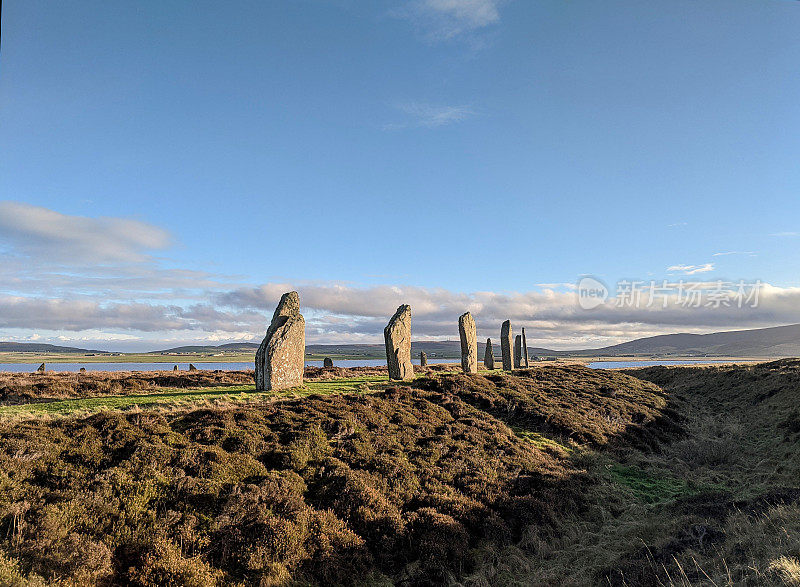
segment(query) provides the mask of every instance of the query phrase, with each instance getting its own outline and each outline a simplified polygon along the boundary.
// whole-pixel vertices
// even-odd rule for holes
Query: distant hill
[[[587,349],[567,351],[560,351],[538,347],[528,347],[530,356],[589,357],[607,356],[712,357],[800,357],[800,324],[758,329],[721,332],[701,335],[681,333],[648,337],[597,349]],[[306,352],[317,354],[332,354],[362,356],[366,358],[384,358],[384,345],[355,345],[309,345]],[[460,341],[421,341],[412,343],[412,356],[416,357],[420,351],[425,351],[429,358],[460,358]],[[501,356],[499,339],[493,339],[494,354],[497,359]],[[478,342],[479,361],[483,358],[485,343]]]
[[[641,355],[654,356],[713,356],[736,357],[791,357],[800,356],[800,324],[759,329],[720,332],[703,335],[683,333],[649,337],[598,349],[575,351],[557,353],[575,356],[632,356]]]
[[[229,352],[246,352],[258,350],[259,344],[255,343],[227,343],[220,345],[195,345],[183,346],[157,351],[152,351],[148,354],[177,353],[206,353]]]
[[[47,352],[58,353],[99,353],[104,354],[110,351],[85,349],[80,348],[54,345],[50,344],[36,343],[0,342],[0,352],[20,352],[43,353]]]
[[[800,324],[759,329],[720,332],[702,335],[681,333],[648,337],[597,349],[559,351],[537,347],[529,347],[529,355],[534,356],[584,357],[612,356],[701,357],[800,357]],[[306,346],[306,353],[312,355],[346,356],[369,359],[385,359],[385,348],[383,344],[312,344]],[[87,349],[39,343],[0,342],[0,352],[60,353],[89,354],[109,354],[109,351]],[[182,346],[153,352],[149,354],[176,353],[213,354],[223,352],[235,352],[254,353],[260,344],[252,342],[237,342],[218,345],[198,345]],[[422,341],[412,342],[412,356],[417,357],[420,351],[424,351],[431,360],[460,358],[460,344],[458,340],[448,341]],[[499,359],[501,353],[499,339],[493,339],[495,357]],[[483,358],[485,343],[478,342],[479,361]]]

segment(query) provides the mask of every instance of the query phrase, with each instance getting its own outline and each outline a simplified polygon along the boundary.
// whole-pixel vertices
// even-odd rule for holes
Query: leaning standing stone
[[[43,373],[47,370],[46,369],[45,363],[42,363],[37,369],[37,373]]]
[[[420,351],[419,356],[420,362],[420,366],[424,367],[427,366],[427,356],[425,352],[424,351]]]
[[[194,365],[190,363],[189,366],[189,371],[197,371],[197,369]]]
[[[385,343],[389,378],[395,380],[409,380],[413,378],[413,366],[411,362],[411,306],[403,304],[399,307],[384,330]]]
[[[459,317],[459,330],[461,346],[461,360],[462,370],[466,373],[477,373],[477,359],[478,361],[476,325],[471,313],[467,312]]]
[[[326,368],[330,368],[334,367],[332,359],[328,357],[325,357],[323,361],[323,367]]]
[[[484,366],[486,369],[493,370],[494,368],[494,360],[493,349],[492,345],[491,338],[487,338],[484,359]]]
[[[506,320],[502,325],[501,332],[501,347],[503,370],[507,371],[511,371],[513,367],[512,360],[512,330],[510,320]]]
[[[517,335],[515,338],[514,347],[514,368],[520,368],[521,364],[521,335]]]
[[[274,313],[268,330],[256,354],[255,370],[256,390],[263,391],[285,389],[302,385],[305,347],[305,321],[299,310],[299,294],[293,291],[283,295]]]
[[[522,366],[526,368],[530,367],[529,357],[526,338],[524,326],[522,329]]]

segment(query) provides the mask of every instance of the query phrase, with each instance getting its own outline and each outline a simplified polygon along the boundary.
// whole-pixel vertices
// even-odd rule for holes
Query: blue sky
[[[393,306],[411,301],[419,338],[455,338],[450,325],[465,308],[477,313],[480,332],[490,337],[505,315],[529,327],[535,342],[561,348],[609,343],[659,332],[714,330],[800,322],[798,259],[800,243],[800,119],[800,3],[790,1],[394,0],[381,1],[311,0],[256,2],[49,2],[9,0],[3,3],[0,97],[0,248],[7,260],[0,272],[0,339],[94,343],[117,348],[155,348],[161,343],[257,339],[283,287],[297,288],[309,300],[310,342],[377,341]],[[768,285],[759,312],[577,313],[571,286],[588,273],[612,287],[620,280],[760,280]]]

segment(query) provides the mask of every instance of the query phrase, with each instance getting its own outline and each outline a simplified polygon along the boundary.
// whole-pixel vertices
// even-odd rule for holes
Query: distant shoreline
[[[240,352],[221,354],[196,353],[169,355],[142,353],[133,353],[93,355],[88,356],[80,353],[32,353],[10,352],[0,354],[0,363],[18,364],[65,363],[134,363],[172,364],[192,362],[214,363],[252,362],[256,353],[244,353]],[[593,362],[683,361],[689,361],[699,364],[706,362],[715,364],[726,363],[739,363],[762,362],[784,358],[779,356],[767,357],[737,357],[723,356],[715,357],[679,356],[581,356],[559,357],[552,360],[532,361],[532,365],[539,365],[573,363],[583,364]],[[380,360],[384,356],[345,355],[309,353],[305,355],[305,360],[322,360],[327,357],[333,360],[363,360],[367,361]],[[429,363],[435,363],[440,360],[452,360],[459,357],[433,357],[429,356]]]

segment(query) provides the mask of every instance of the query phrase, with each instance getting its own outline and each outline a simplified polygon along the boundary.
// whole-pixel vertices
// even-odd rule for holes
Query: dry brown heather
[[[654,446],[682,429],[666,407],[667,397],[656,386],[620,373],[594,372],[580,367],[550,368],[490,377],[442,374],[416,380],[413,385],[365,395],[332,395],[173,413],[144,411],[0,424],[0,584],[46,581],[77,585],[110,584],[159,585],[442,584],[454,578],[484,577],[473,584],[499,584],[502,578],[485,556],[529,542],[533,528],[538,541],[555,543],[567,531],[563,519],[584,515],[600,482],[561,441],[567,437],[598,447]],[[513,572],[522,580],[530,570],[518,565]]]
[[[43,374],[35,373],[18,373],[0,372],[0,405],[22,404],[37,401],[47,401],[59,399],[97,397],[111,395],[124,395],[160,392],[165,388],[201,388],[231,385],[249,385],[254,383],[254,370],[241,371],[199,370],[195,371],[155,371],[149,372],[115,371],[96,371],[80,373],[49,371]],[[387,367],[328,368],[306,367],[304,377],[309,381],[387,374]],[[419,372],[438,372],[458,369],[458,365],[430,365],[427,369],[415,368]]]

